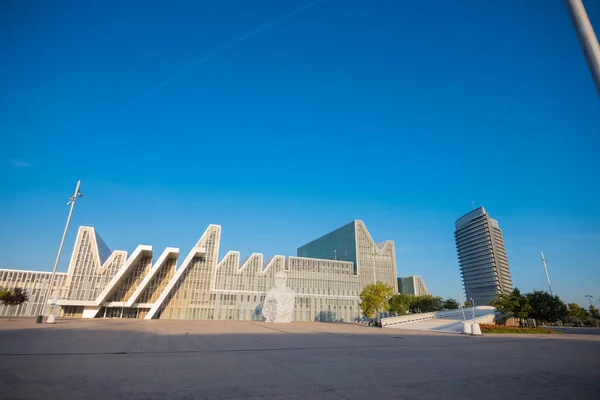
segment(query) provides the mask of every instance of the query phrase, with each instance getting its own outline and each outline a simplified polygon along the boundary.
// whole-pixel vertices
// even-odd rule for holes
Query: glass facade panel
[[[299,257],[346,261],[350,261],[356,266],[357,259],[356,252],[356,236],[355,221],[352,222],[329,233],[307,244],[302,246],[297,249],[297,256]]]

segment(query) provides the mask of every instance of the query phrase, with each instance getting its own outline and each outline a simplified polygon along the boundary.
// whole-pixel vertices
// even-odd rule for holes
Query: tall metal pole
[[[585,295],[585,298],[586,296],[589,300],[590,304],[590,306],[593,306],[592,301],[592,297],[594,296],[590,295]]]
[[[541,257],[545,271],[546,276],[550,294],[553,295],[552,289],[551,288],[551,284],[547,268],[546,262],[545,260],[543,250],[541,253]]]
[[[376,273],[375,253],[375,248],[373,246],[372,251],[372,263],[373,271],[374,285],[377,284]],[[378,310],[377,315],[377,321],[379,324],[380,318],[380,314],[381,314]]]
[[[464,310],[464,304],[462,303],[462,299],[459,291],[457,288],[457,293],[460,306],[460,308],[462,312],[463,318],[463,322],[466,321],[466,318]]]
[[[80,190],[79,191],[81,181],[78,180],[74,194],[69,200],[68,205],[70,205],[70,209],[66,223],[56,259],[54,265],[51,277],[47,288],[42,299],[43,301],[40,314],[43,317],[46,311],[49,294],[52,289],[53,284],[55,279],[56,271],[60,258],[62,250],[67,233],[70,221],[73,211],[75,203],[77,198],[82,196]]]
[[[591,314],[591,309],[593,305],[592,302],[592,300],[593,296],[588,294],[589,295],[585,295],[589,300],[590,304],[590,308],[589,310]],[[599,324],[597,319],[594,318],[596,327],[598,328]]]
[[[564,0],[564,2],[575,30],[585,58],[589,68],[598,93],[600,95],[600,45],[594,31],[584,6],[582,0]]]

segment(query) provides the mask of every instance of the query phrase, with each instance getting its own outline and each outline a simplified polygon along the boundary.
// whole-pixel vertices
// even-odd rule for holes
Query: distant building
[[[455,239],[462,278],[467,300],[473,298],[476,305],[487,305],[493,300],[497,299],[500,293],[507,293],[512,291],[512,284],[502,231],[501,231],[497,220],[490,218],[483,207],[479,207],[458,219],[455,224]]]
[[[430,294],[427,289],[424,281],[421,276],[407,276],[409,277],[398,278],[398,292],[400,293],[409,294],[417,296],[428,295]]]
[[[376,245],[362,221],[355,221],[300,248],[297,257],[274,256],[264,261],[262,254],[254,253],[244,260],[236,250],[219,257],[221,226],[210,225],[192,249],[181,257],[179,249],[168,247],[161,253],[154,253],[152,246],[140,245],[130,254],[124,251],[111,251],[93,227],[80,227],[77,236],[67,273],[58,273],[54,284],[60,293],[57,303],[62,317],[85,318],[194,319],[237,320],[250,320],[261,319],[266,293],[275,286],[275,273],[285,272],[287,286],[295,292],[295,302],[292,314],[293,321],[351,321],[360,316],[359,295],[365,285],[379,281],[391,284],[396,290],[396,266],[393,240]],[[39,315],[42,299],[42,289],[51,273],[7,270],[0,270],[0,287],[24,287],[30,294],[31,300],[16,310],[16,315],[27,316]],[[0,314],[8,314],[8,308],[0,308]]]

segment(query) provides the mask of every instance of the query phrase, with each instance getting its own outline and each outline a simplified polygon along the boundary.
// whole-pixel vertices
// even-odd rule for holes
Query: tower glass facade
[[[482,206],[457,219],[455,226],[455,238],[461,274],[467,299],[473,299],[476,305],[487,305],[502,293],[512,292],[512,285],[509,267],[502,232],[499,227],[498,221],[491,218]]]
[[[302,257],[324,259],[346,261],[352,262],[355,268],[357,260],[356,251],[356,220],[337,229],[309,243],[302,246],[297,249],[297,256]]]
[[[421,276],[409,276],[407,277],[398,278],[398,292],[400,293],[409,294],[417,296],[429,295],[430,294],[427,289],[425,284]]]

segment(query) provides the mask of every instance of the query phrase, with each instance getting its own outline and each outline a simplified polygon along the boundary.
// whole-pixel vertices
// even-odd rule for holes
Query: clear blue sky
[[[600,299],[600,102],[562,1],[530,0],[482,1],[324,1],[245,38],[199,63],[195,62],[259,27],[311,2],[306,0],[204,1],[104,1],[0,2],[0,85],[0,184],[0,268],[51,270],[68,210],[65,204],[79,178],[84,196],[77,204],[59,270],[66,271],[78,225],[94,225],[111,248],[133,251],[137,244],[152,244],[157,253],[172,245],[187,253],[210,223],[223,225],[221,256],[228,250],[295,256],[295,248],[358,217],[365,221],[376,241],[395,240],[399,276],[422,274],[432,293],[452,297],[461,283],[452,234],[455,220],[476,205],[483,205],[503,228],[514,284],[525,291],[546,288],[539,250],[546,253],[555,291],[566,300],[586,304],[585,293]],[[596,30],[600,31],[600,2],[585,1]]]

